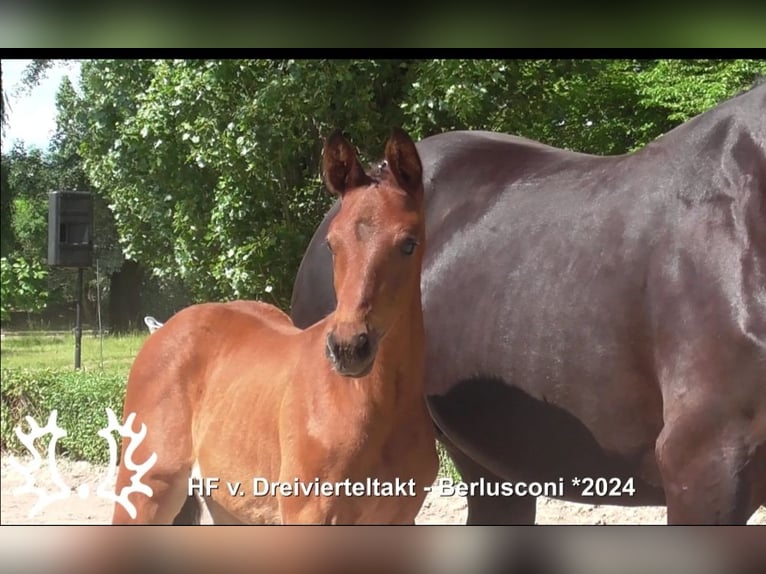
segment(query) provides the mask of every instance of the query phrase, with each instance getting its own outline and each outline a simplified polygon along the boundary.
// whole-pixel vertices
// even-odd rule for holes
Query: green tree
[[[14,285],[18,286],[20,300],[27,300],[34,285],[45,295],[44,301],[63,307],[75,298],[76,270],[65,268],[46,269],[48,234],[48,192],[58,190],[86,190],[90,188],[75,148],[76,126],[68,122],[66,100],[75,96],[69,80],[65,78],[59,91],[58,102],[60,125],[48,150],[34,148],[27,150],[22,143],[16,143],[7,154],[3,155],[3,179],[8,191],[3,198],[11,198],[7,211],[8,227],[13,243],[11,248],[5,249],[3,255],[8,257],[7,277],[18,276],[19,280],[7,281],[5,285],[6,294],[10,296]],[[112,216],[105,203],[96,198],[94,211],[97,228],[96,240],[106,261],[102,274],[108,280],[108,274],[121,266],[122,258],[117,243]],[[95,301],[95,277],[92,269],[86,272],[86,295],[92,292]],[[63,126],[67,126],[72,133],[67,133]],[[36,311],[40,306],[33,306]]]
[[[38,260],[12,259],[2,257],[0,261],[0,318],[7,321],[12,311],[21,311],[32,313],[42,310],[46,306],[48,294],[45,282],[47,271]]]
[[[453,129],[484,129],[517,134],[555,146],[588,153],[615,154],[631,151],[750,84],[754,76],[765,69],[763,61],[582,60],[230,60],[99,60],[82,63],[82,97],[70,97],[70,119],[77,127],[76,150],[94,187],[109,201],[123,253],[164,280],[177,279],[189,286],[197,299],[267,298],[285,307],[300,258],[310,237],[331,201],[318,179],[322,139],[333,127],[344,127],[361,150],[375,154],[392,125],[402,125],[418,138]]]
[[[0,257],[6,257],[12,250],[14,245],[14,241],[12,225],[12,197],[9,179],[9,162],[4,154],[0,160]]]
[[[55,189],[55,174],[47,154],[38,148],[26,149],[22,143],[15,143],[5,158],[6,162],[8,182],[11,198],[11,223],[15,244],[15,250],[18,256],[27,259],[43,260],[46,255],[47,221],[47,193]]]
[[[12,198],[8,175],[8,163],[3,155],[0,165],[0,257],[4,257],[13,249],[13,237],[11,220],[12,202]],[[4,83],[2,77],[2,67],[0,67],[0,91],[2,91],[2,97],[0,100],[0,137],[5,137],[8,120],[9,105],[8,98]]]
[[[6,126],[8,121],[8,117],[9,105],[7,93],[2,78],[2,67],[0,67],[0,85],[2,93],[2,99],[0,99],[0,133],[3,137],[5,134]]]
[[[9,320],[11,311],[22,311],[31,314],[42,310],[50,300],[49,282],[51,278],[45,265],[47,238],[47,193],[54,185],[54,174],[47,154],[36,148],[27,151],[22,144],[16,143],[8,153],[3,155],[3,178],[7,187],[6,197],[10,199],[7,211],[8,233],[12,238],[12,244],[4,250],[2,262],[2,320]]]
[[[396,104],[408,65],[397,61],[272,61],[268,60],[164,61],[97,61],[83,66],[83,102],[92,127],[82,148],[87,170],[94,184],[106,192],[112,203],[123,248],[127,256],[149,265],[157,276],[175,275],[184,279],[200,299],[263,297],[286,305],[298,262],[317,220],[331,203],[318,178],[322,139],[334,126],[348,126],[359,148],[376,150],[392,124],[401,122],[401,111]]]
[[[699,59],[685,60],[665,59],[656,62],[637,75],[636,89],[642,106],[660,109],[667,117],[669,121],[679,123],[712,107],[747,87],[759,76],[766,74],[766,60],[703,60]]]
[[[69,80],[66,76],[62,81],[56,96],[56,107],[57,113],[56,128],[50,144],[50,158],[55,170],[58,189],[67,190],[92,191],[94,200],[94,243],[95,255],[99,261],[100,271],[106,276],[120,269],[124,260],[112,212],[109,208],[109,202],[91,182],[85,171],[81,151],[87,131],[86,124],[87,119],[82,112],[82,104],[79,96]]]
[[[108,200],[93,186],[83,168],[83,159],[80,152],[87,131],[79,95],[70,81],[68,77],[64,77],[56,94],[56,128],[50,144],[49,158],[55,173],[57,189],[64,190],[87,191],[92,193],[94,209],[93,224],[94,252],[95,266],[85,271],[85,297],[94,306],[97,300],[96,289],[100,290],[100,297],[107,302],[110,294],[110,277],[121,269],[124,259],[118,238],[113,215],[110,209]],[[51,273],[50,287],[53,292],[61,293],[62,300],[71,300],[75,297],[76,269],[58,268]]]
[[[432,60],[419,63],[415,81],[404,102],[408,124],[419,137],[454,129],[481,129],[517,134],[555,146],[594,154],[619,154],[638,148],[687,119],[706,110],[751,84],[755,77],[766,72],[766,63],[761,60]]]

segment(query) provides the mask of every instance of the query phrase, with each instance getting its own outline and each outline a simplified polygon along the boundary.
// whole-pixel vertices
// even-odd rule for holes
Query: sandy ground
[[[71,493],[67,498],[53,502],[34,516],[28,516],[37,499],[34,494],[15,494],[14,490],[24,483],[24,479],[9,462],[9,457],[3,454],[2,463],[0,509],[0,523],[5,524],[109,524],[112,511],[112,503],[94,495],[98,485],[106,477],[107,467],[94,465],[84,462],[75,462],[64,459],[59,460],[58,467],[65,484],[70,487]],[[537,524],[665,524],[665,509],[657,507],[635,507],[601,506],[570,503],[540,497],[537,504]],[[433,491],[427,499],[416,520],[417,524],[465,524],[467,510],[465,498],[457,496],[444,497]],[[749,523],[766,525],[766,508],[762,507],[751,519]],[[28,464],[30,459],[22,459],[22,463]]]

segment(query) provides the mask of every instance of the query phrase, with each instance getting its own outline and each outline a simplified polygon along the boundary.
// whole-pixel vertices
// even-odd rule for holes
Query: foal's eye
[[[324,241],[326,247],[331,254],[334,253],[333,250],[332,246],[329,241],[329,240],[326,239],[325,242]]]
[[[417,245],[417,240],[409,238],[402,242],[400,249],[404,255],[412,255]]]

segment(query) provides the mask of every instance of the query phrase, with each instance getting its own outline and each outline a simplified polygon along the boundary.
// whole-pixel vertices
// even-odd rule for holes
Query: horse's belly
[[[529,394],[498,379],[477,378],[456,384],[446,394],[429,396],[428,400],[434,420],[450,442],[477,463],[505,480],[518,481],[563,481],[567,485],[562,498],[596,502],[598,497],[590,498],[572,483],[580,479],[615,479],[636,489],[632,496],[621,496],[611,504],[632,505],[661,503],[663,497],[654,455],[654,443],[658,431],[646,424],[642,432],[634,431],[620,440],[620,419],[612,413],[595,411],[588,417],[581,417],[553,403],[534,398]]]

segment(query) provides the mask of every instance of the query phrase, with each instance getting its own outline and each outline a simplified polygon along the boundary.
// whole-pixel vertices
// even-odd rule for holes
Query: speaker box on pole
[[[49,193],[48,266],[87,268],[92,266],[93,252],[93,200],[91,192],[67,191],[55,191]]]

